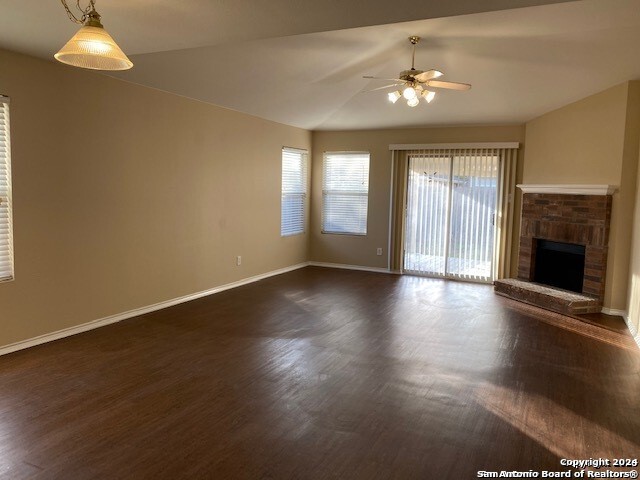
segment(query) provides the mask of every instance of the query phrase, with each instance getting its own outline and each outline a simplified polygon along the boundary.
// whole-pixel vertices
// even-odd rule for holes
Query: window
[[[307,194],[307,152],[303,150],[299,150],[286,147],[282,149],[282,185],[281,208],[281,236],[288,236],[304,233],[305,227],[306,200]]]
[[[10,162],[9,110],[9,98],[0,95],[0,281],[9,280],[13,279],[13,258],[12,235],[11,181]]]
[[[367,229],[368,194],[369,176],[369,166],[370,154],[365,152],[329,152],[324,154],[323,179],[322,232],[329,233],[361,235],[366,235]]]

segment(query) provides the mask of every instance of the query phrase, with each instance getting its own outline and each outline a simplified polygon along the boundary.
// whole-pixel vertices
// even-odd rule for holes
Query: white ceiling
[[[170,0],[97,0],[97,6],[106,27],[134,62],[134,69],[115,75],[120,78],[287,124],[310,129],[359,129],[438,125],[519,123],[624,81],[640,78],[640,0],[588,0],[560,3],[550,1],[506,0],[412,1],[269,0],[246,2],[231,0],[178,2]],[[58,0],[0,0],[0,47],[49,58],[77,29],[68,21]],[[409,69],[411,60],[408,35],[423,36],[416,55],[416,68],[436,68],[446,73],[443,79],[473,84],[469,92],[439,91],[433,103],[412,108],[403,103],[389,104],[385,91],[361,93],[387,83],[362,79],[363,74],[394,78],[400,70]],[[531,7],[495,10],[509,6],[536,5]]]

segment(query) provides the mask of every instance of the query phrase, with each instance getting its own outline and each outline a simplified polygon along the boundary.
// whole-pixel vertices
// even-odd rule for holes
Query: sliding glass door
[[[489,282],[493,280],[493,265],[496,231],[495,225],[497,205],[500,165],[499,156],[492,152],[481,151],[472,151],[439,153],[435,151],[409,155],[404,256],[404,270],[412,273]]]

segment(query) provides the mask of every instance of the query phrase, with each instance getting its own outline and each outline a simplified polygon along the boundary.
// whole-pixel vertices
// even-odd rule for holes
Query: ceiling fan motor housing
[[[402,80],[411,82],[415,82],[415,76],[423,72],[422,70],[412,69],[408,70],[405,70],[401,72],[398,78]]]

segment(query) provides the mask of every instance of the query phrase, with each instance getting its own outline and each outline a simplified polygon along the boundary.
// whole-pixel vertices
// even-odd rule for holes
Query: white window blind
[[[299,150],[286,147],[282,149],[282,186],[281,209],[281,236],[288,236],[303,233],[305,228],[305,220],[307,189],[307,152],[303,150]]]
[[[0,281],[13,279],[13,261],[12,228],[11,185],[10,156],[9,113],[9,99],[0,95]]]
[[[370,154],[365,152],[328,152],[324,154],[323,175],[322,233],[331,233],[361,235],[367,235],[367,221]]]

